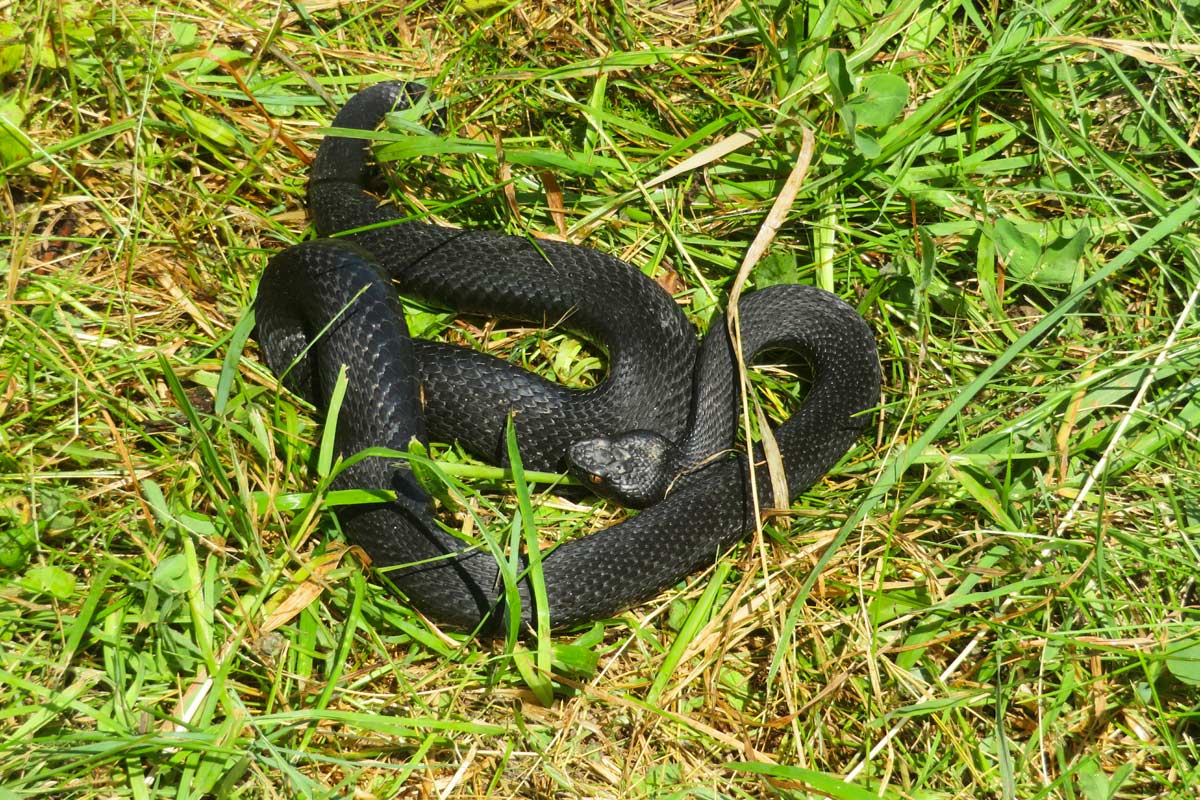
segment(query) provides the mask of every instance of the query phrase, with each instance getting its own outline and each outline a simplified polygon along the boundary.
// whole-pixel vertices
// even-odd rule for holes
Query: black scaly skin
[[[348,369],[348,391],[337,422],[336,447],[342,457],[376,445],[405,451],[412,437],[458,438],[480,453],[494,452],[509,409],[520,423],[543,413],[539,426],[518,427],[523,458],[529,466],[559,466],[569,441],[642,427],[677,442],[686,435],[696,345],[690,328],[668,296],[626,264],[583,248],[539,241],[541,251],[520,239],[406,222],[335,240],[325,239],[294,246],[274,258],[264,272],[256,301],[257,337],[269,365],[289,387],[326,409],[340,368]],[[623,523],[559,546],[544,556],[543,567],[551,623],[558,628],[606,617],[648,599],[717,558],[755,526],[747,457],[725,457],[677,478],[667,498]],[[749,295],[740,304],[745,355],[783,345],[810,360],[816,377],[803,407],[776,431],[792,497],[811,485],[843,455],[867,423],[879,392],[879,369],[872,334],[858,313],[834,296],[809,286],[778,286]],[[493,635],[504,633],[507,614],[495,559],[488,553],[469,549],[435,522],[428,498],[405,467],[371,457],[340,473],[334,488],[382,488],[397,491],[397,502],[338,509],[344,528],[417,608],[440,623]],[[609,349],[610,376],[594,390],[571,393],[491,357],[410,340],[390,277],[406,292],[478,313],[558,321],[595,337]],[[368,150],[363,140],[330,137],[323,143],[313,170],[310,204],[321,235],[395,218],[364,191]],[[719,326],[706,338],[696,376],[713,408],[695,416],[716,427],[731,447],[739,404],[729,335]],[[358,94],[335,119],[335,127],[371,128],[412,85],[383,83]],[[534,618],[532,592],[522,580],[520,617],[528,627]],[[755,470],[763,503],[771,492],[765,469]],[[497,380],[517,383],[517,390],[490,385]],[[418,382],[423,386],[426,409],[421,413]],[[649,375],[649,381],[634,387],[634,377]],[[466,435],[449,429],[465,422]]]

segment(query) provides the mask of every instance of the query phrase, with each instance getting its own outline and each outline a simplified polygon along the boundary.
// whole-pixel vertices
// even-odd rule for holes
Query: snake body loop
[[[369,176],[369,141],[333,135],[323,141],[313,168],[308,202],[319,234],[324,238],[291,247],[270,260],[256,296],[256,335],[268,364],[288,387],[327,410],[340,369],[347,370],[348,387],[336,425],[335,448],[345,458],[371,446],[406,450],[411,440],[457,441],[486,459],[502,462],[506,419],[512,414],[526,468],[562,469],[567,452],[584,441],[617,442],[630,431],[646,432],[652,440],[712,457],[672,478],[667,495],[625,522],[561,545],[543,556],[542,569],[551,624],[558,628],[613,615],[656,594],[714,560],[755,526],[749,457],[732,453],[740,404],[732,346],[723,325],[716,325],[699,348],[694,331],[668,294],[623,261],[582,247],[402,220],[364,190]],[[779,285],[747,295],[739,304],[744,357],[782,346],[808,359],[815,377],[803,407],[775,431],[792,497],[812,484],[841,457],[864,428],[879,393],[879,367],[871,331],[853,308],[821,289]],[[510,615],[496,560],[489,552],[469,547],[438,525],[428,497],[403,464],[372,456],[340,472],[334,488],[393,489],[395,502],[338,509],[344,530],[418,609],[439,623],[490,634],[502,633]],[[563,326],[598,342],[608,353],[608,376],[591,390],[569,390],[501,360],[469,350],[410,338],[396,292],[462,311]],[[389,110],[422,91],[410,83],[375,85],[352,98],[334,120],[334,127],[372,130]],[[521,620],[531,626],[536,611],[528,579],[518,582]],[[759,498],[771,497],[765,468],[753,470]]]

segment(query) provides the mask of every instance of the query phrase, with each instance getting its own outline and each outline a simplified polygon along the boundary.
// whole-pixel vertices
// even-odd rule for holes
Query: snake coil
[[[405,220],[365,190],[371,175],[369,140],[331,135],[322,142],[312,169],[308,202],[320,239],[290,247],[269,261],[255,301],[257,339],[268,364],[287,386],[324,411],[343,367],[349,383],[336,424],[335,447],[343,458],[373,446],[405,451],[411,440],[457,441],[487,460],[502,462],[506,420],[512,415],[526,468],[563,469],[568,451],[597,470],[631,466],[621,443],[631,430],[675,452],[666,497],[656,488],[649,507],[622,523],[555,547],[541,558],[550,621],[555,629],[610,616],[653,596],[716,559],[755,526],[750,457],[733,451],[740,403],[731,337],[718,323],[699,346],[694,330],[667,293],[626,263],[588,248]],[[812,287],[787,284],[748,294],[738,305],[746,361],[762,350],[784,348],[800,353],[812,366],[813,384],[801,408],[775,431],[792,497],[810,486],[838,461],[865,427],[879,392],[879,365],[871,331],[858,313],[834,295]],[[370,456],[339,472],[333,487],[395,491],[394,502],[338,508],[342,528],[418,609],[437,622],[490,635],[502,634],[510,614],[495,557],[468,545],[438,525],[428,497],[404,464]],[[601,344],[608,356],[608,376],[589,390],[568,389],[493,357],[463,348],[410,338],[396,292],[460,311],[563,326]],[[354,95],[333,121],[336,128],[373,130],[395,106],[410,102],[424,90],[412,83],[383,83]],[[522,576],[519,614],[527,627],[535,619],[534,592]],[[771,497],[760,450],[755,446],[757,497]]]

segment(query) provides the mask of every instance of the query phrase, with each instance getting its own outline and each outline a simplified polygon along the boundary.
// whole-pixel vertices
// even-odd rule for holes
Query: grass
[[[0,6],[0,291],[0,797],[648,797],[1191,798],[1199,781],[1200,549],[1198,253],[1198,4],[859,3],[363,4],[35,3]],[[442,103],[446,130],[436,137],[403,130],[384,151],[402,209],[457,225],[563,236],[624,257],[673,290],[700,325],[722,308],[734,276],[812,131],[815,154],[783,225],[750,280],[816,282],[855,302],[878,333],[886,386],[877,429],[783,521],[650,605],[534,648],[486,645],[436,630],[375,582],[343,548],[321,486],[331,467],[311,413],[280,390],[245,337],[256,278],[269,255],[305,236],[305,167],[336,104],[355,88],[395,76],[424,79]],[[521,493],[450,448],[436,451],[465,527],[507,543],[533,532],[549,541],[612,523],[619,509],[560,499],[538,483]],[[598,355],[571,338],[414,309],[415,328],[509,355],[568,382],[594,377]],[[788,382],[757,380],[771,408],[787,413]]]

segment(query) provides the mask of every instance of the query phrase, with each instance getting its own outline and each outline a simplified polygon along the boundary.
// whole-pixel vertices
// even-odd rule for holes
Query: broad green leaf
[[[182,49],[194,47],[197,37],[198,27],[195,23],[179,21],[174,22],[170,26],[170,32],[175,44]]]
[[[908,102],[908,84],[903,78],[891,73],[877,73],[863,78],[858,93],[848,101],[847,107],[854,111],[858,125],[870,128],[885,128],[893,123],[899,116]]]
[[[1082,758],[1076,770],[1077,784],[1081,794],[1087,800],[1110,800],[1111,791],[1108,779],[1099,763],[1094,756],[1089,755]]]
[[[1193,686],[1200,686],[1200,636],[1194,635],[1181,641],[1172,642],[1168,647],[1168,654],[1166,658],[1166,666],[1173,676],[1183,683]]]
[[[867,159],[875,159],[881,154],[882,150],[880,145],[874,137],[860,130],[856,130],[853,135],[854,141],[857,148]]]
[[[930,600],[927,591],[919,586],[911,588],[902,588],[881,592],[871,603],[869,607],[870,618],[873,625],[880,626],[906,614],[928,607]]]
[[[78,580],[70,573],[56,566],[47,565],[33,567],[27,571],[21,580],[22,586],[29,591],[39,594],[47,594],[62,602],[74,597]]]
[[[555,644],[552,651],[553,666],[556,674],[560,674],[583,681],[590,680],[595,676],[599,658],[598,654],[589,647],[573,644]]]
[[[18,571],[25,566],[34,547],[34,532],[29,501],[22,495],[17,494],[10,497],[0,498],[0,570]]]
[[[754,283],[757,288],[762,288],[773,285],[794,283],[798,282],[797,260],[794,252],[790,250],[776,250],[771,252],[761,260],[754,270]]]
[[[830,52],[826,59],[826,70],[828,74],[830,92],[834,107],[838,113],[847,136],[853,139],[857,124],[856,117],[854,109],[848,106],[848,101],[854,90],[854,81],[848,65],[843,54],[839,51],[835,50]]]
[[[549,677],[538,670],[535,664],[535,654],[523,645],[517,644],[511,652],[512,659],[522,679],[541,705],[549,708],[553,703],[553,684]]]
[[[1070,285],[1074,280],[1089,237],[1086,225],[1068,233],[1058,234],[1054,226],[1041,223],[998,219],[993,228],[998,253],[1006,263],[1009,277],[1013,281],[1044,287],[1057,287]]]
[[[843,108],[854,92],[854,84],[850,69],[843,53],[839,50],[831,50],[827,56],[825,62],[826,71],[829,78],[829,87],[835,108]]]
[[[1006,265],[1009,275],[1015,278],[1035,273],[1041,254],[1041,249],[1034,238],[1021,230],[1017,225],[1005,219],[998,219],[994,225],[994,237],[997,247],[997,252]]]
[[[1041,281],[1059,284],[1069,284],[1075,277],[1089,238],[1089,232],[1086,227],[1082,227],[1070,236],[1060,236],[1046,246],[1043,254],[1042,267],[1039,277]]]
[[[153,573],[153,582],[156,587],[170,594],[182,594],[186,592],[189,584],[187,555],[183,553],[177,553],[162,559],[156,566]]]
[[[24,60],[26,48],[23,40],[21,28],[14,23],[7,21],[0,21],[0,77],[13,73],[20,67]]]
[[[0,167],[16,162],[29,154],[29,149],[20,131],[20,127],[24,119],[24,112],[12,101],[5,99],[0,101],[0,148]]]
[[[175,121],[213,143],[223,148],[233,148],[237,142],[236,136],[225,122],[205,115],[189,108],[173,100],[163,100],[160,105],[164,113]]]

